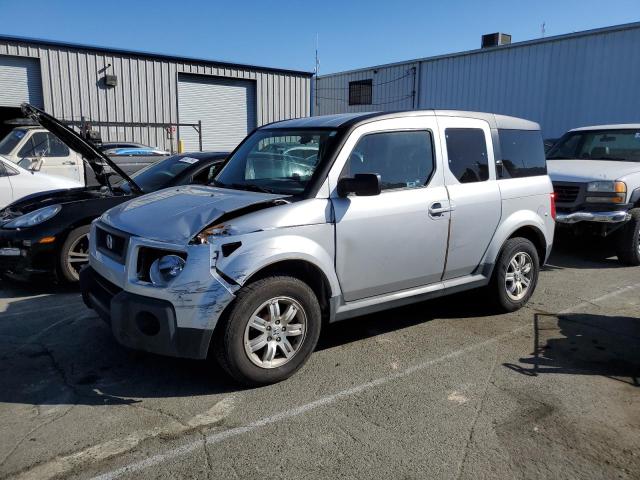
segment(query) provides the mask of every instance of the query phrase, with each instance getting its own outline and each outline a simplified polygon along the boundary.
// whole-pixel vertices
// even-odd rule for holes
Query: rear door
[[[452,207],[449,245],[444,280],[471,274],[479,264],[498,226],[501,216],[501,196],[496,177],[494,155],[489,124],[483,120],[453,117],[438,117],[438,122],[445,166],[444,172],[446,185]]]
[[[333,167],[329,179],[333,191],[331,198],[334,209],[336,232],[336,268],[345,301],[352,301],[439,282],[444,268],[449,217],[447,193],[444,184],[437,138],[437,125],[433,116],[383,120],[358,127],[347,141]],[[373,173],[381,176],[382,193],[376,196],[355,196],[339,197],[335,189],[339,177],[351,177],[358,173]]]
[[[47,131],[37,131],[32,133],[28,140],[22,147],[18,153],[18,157],[22,159],[37,160],[42,158],[43,162],[41,170],[49,174],[65,177],[82,182],[84,177],[81,174],[81,166],[79,157],[66,145],[54,135]],[[28,168],[27,162],[21,161],[20,165]]]

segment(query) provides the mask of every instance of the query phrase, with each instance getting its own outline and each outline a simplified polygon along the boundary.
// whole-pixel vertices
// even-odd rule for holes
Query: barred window
[[[362,80],[349,82],[349,105],[372,105],[372,79],[367,80]]]

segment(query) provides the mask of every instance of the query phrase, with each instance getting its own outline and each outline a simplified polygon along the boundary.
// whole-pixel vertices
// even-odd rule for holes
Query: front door
[[[357,173],[373,173],[381,176],[382,194],[375,196],[358,196],[338,197],[334,187],[332,195],[336,229],[336,268],[345,301],[352,301],[439,282],[443,273],[446,251],[449,218],[447,193],[444,185],[438,145],[435,139],[436,124],[433,116],[385,120],[364,125],[353,132],[338,158],[330,177],[330,185],[335,185],[339,177],[351,177]]]
[[[2,161],[0,161],[0,208],[4,208],[8,204],[12,203],[13,199],[13,193],[11,184],[8,177],[8,173]]]
[[[447,188],[452,205],[449,250],[444,278],[445,280],[468,275],[475,271],[482,259],[498,226],[501,216],[501,196],[496,177],[491,135],[489,124],[482,120],[443,116],[438,118],[445,167],[444,172]]]

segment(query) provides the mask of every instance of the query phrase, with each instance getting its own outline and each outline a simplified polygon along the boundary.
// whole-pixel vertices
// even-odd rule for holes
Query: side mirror
[[[32,172],[35,172],[40,171],[44,163],[44,159],[40,158],[36,158],[38,159],[32,159],[29,168]]]
[[[350,193],[355,193],[356,196],[373,196],[381,194],[381,178],[379,174],[366,173],[364,174],[357,174],[352,178],[342,178],[338,181],[337,190],[339,197],[345,197]]]

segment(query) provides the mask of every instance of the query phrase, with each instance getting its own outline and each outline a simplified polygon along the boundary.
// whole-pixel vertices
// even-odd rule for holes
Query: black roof
[[[68,42],[9,35],[0,35],[0,41],[11,42],[19,42],[36,44],[82,50],[94,52],[151,58],[168,61],[185,62],[197,62],[229,67],[234,68],[238,68],[285,73],[309,77],[313,76],[312,72],[263,66],[214,60],[215,59],[204,59],[185,56],[163,54],[151,52],[137,51],[125,49],[80,44]]]

